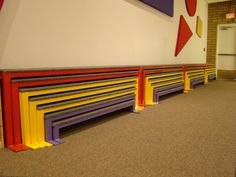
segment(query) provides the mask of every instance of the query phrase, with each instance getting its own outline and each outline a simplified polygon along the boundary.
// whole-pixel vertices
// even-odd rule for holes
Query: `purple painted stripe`
[[[204,83],[204,78],[200,78],[198,79],[194,79],[190,81],[190,88],[193,88],[195,85]]]
[[[172,17],[173,17],[174,13],[174,0],[140,0],[143,2],[158,10],[159,10],[164,13]]]
[[[135,71],[125,71],[117,72],[101,73],[103,72],[99,73],[90,73],[82,74],[68,75],[54,76],[50,76],[44,77],[46,76],[41,77],[27,78],[13,79],[12,82],[27,82],[34,81],[51,80],[60,79],[71,78],[75,78],[80,77],[80,78],[84,77],[93,76],[98,76],[110,74],[124,74],[128,73],[130,74],[137,73],[137,71],[133,70]]]
[[[177,79],[167,80],[159,82],[158,81],[151,83],[151,86],[157,87],[161,84],[167,83],[167,85],[170,81],[171,82],[177,81],[175,82],[179,81],[179,83],[183,82],[184,81],[180,78]]]
[[[56,102],[44,104],[42,105],[38,105],[37,108],[39,110],[55,107],[69,104],[73,103],[82,102],[80,101],[85,101],[97,98],[101,98],[105,96],[108,96],[120,93],[124,93],[128,94],[126,93],[130,91],[134,91],[137,89],[134,86],[132,87],[126,88],[118,90],[107,92],[99,94],[92,95],[78,98]]]
[[[180,86],[166,90],[160,92],[156,91],[154,91],[154,102],[159,103],[160,99],[160,96],[162,96],[172,93],[180,91],[184,91],[184,85],[183,85],[181,86]]]
[[[86,81],[71,83],[58,84],[52,85],[43,86],[39,86],[35,87],[37,86],[32,87],[20,88],[20,92],[32,91],[45,90],[56,88],[67,87],[74,86],[78,86],[86,84],[104,83],[105,83],[113,81],[116,81],[124,79],[127,79],[138,78],[134,76],[129,77],[131,76],[126,76],[126,77],[111,79],[94,80]]]
[[[213,74],[208,76],[208,80],[215,80],[216,78],[216,74]]]
[[[183,83],[179,83],[175,84],[172,84],[167,86],[155,88],[154,91],[160,92],[161,91],[166,90],[180,86],[183,86],[185,84]]]
[[[45,119],[51,118],[49,119],[59,118],[68,117],[76,115],[79,112],[77,111],[82,111],[81,114],[84,110],[86,112],[87,108],[90,111],[94,109],[97,109],[97,106],[101,106],[108,103],[109,104],[116,103],[124,101],[135,98],[135,94],[127,94],[127,95],[116,97],[100,101],[92,103],[87,104],[85,105],[81,105],[76,107],[70,108],[64,110],[60,110],[55,112],[45,114],[45,118],[44,116]]]
[[[135,98],[135,96],[133,95],[128,96],[130,97],[121,97],[115,100],[113,99],[109,101],[106,100],[101,102],[101,104],[91,104],[90,107],[89,107],[82,109],[72,110],[74,111],[63,113],[58,115],[50,116],[47,118],[45,118],[45,137],[46,141],[51,141],[53,137],[52,134],[52,123],[55,121],[61,120],[66,118],[81,114],[87,112],[91,111],[105,107],[120,103],[126,101],[130,100],[134,100]]]
[[[194,82],[206,79],[204,78],[198,78],[190,80],[190,82]]]
[[[60,139],[59,134],[59,132],[61,128],[64,128],[81,122],[98,117],[115,111],[126,108],[135,106],[134,105],[134,103],[129,103],[125,104],[109,109],[105,111],[100,110],[100,112],[96,111],[95,112],[95,113],[88,116],[78,118],[71,121],[60,123],[56,124],[58,125],[53,125],[53,140],[51,141],[50,142],[56,145],[62,142],[64,142]]]

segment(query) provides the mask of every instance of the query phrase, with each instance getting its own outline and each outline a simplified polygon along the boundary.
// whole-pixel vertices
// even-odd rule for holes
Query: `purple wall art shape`
[[[173,17],[174,15],[174,0],[140,0],[140,1],[145,3],[150,6],[168,15],[169,16]]]

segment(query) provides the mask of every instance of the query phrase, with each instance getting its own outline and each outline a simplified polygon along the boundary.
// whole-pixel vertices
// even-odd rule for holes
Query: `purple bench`
[[[107,113],[107,111],[101,112],[103,113],[99,112],[101,114],[96,114],[90,113],[105,108],[123,103],[129,103],[124,105],[127,107],[127,106],[132,108],[132,111],[134,111],[135,98],[135,94],[129,94],[124,96],[123,96],[93,103],[86,105],[76,107],[65,110],[54,112],[56,113],[50,113],[45,115],[45,137],[48,142],[54,144],[54,145],[61,144],[63,141],[59,139],[59,128],[58,130],[56,138],[55,137],[53,131],[54,130],[55,132],[55,128],[53,126],[54,123],[63,120],[65,121],[68,117],[68,119],[74,116],[81,116],[77,122],[76,120],[77,123],[91,119],[99,116],[99,115],[103,115]],[[114,109],[109,109],[108,113],[109,112],[114,112],[117,107]],[[123,109],[122,105],[120,108],[122,107]]]
[[[172,84],[167,86],[161,87],[154,89],[154,99],[153,97],[154,102],[159,103],[160,99],[160,97],[168,94],[180,91],[183,91],[184,93],[184,83],[179,83],[175,84]]]
[[[192,88],[196,85],[200,84],[204,84],[205,80],[205,78],[194,78],[196,79],[191,79],[190,82],[191,89]]]
[[[208,76],[208,80],[211,81],[212,80],[216,80],[216,74],[211,74]]]
[[[52,130],[53,138],[52,142],[54,142],[57,144],[63,143],[59,136],[60,129],[76,124],[77,124],[84,121],[98,117],[112,112],[126,108],[130,108],[134,109],[135,101],[136,100],[129,100],[131,101],[126,101],[121,103],[109,106],[104,107],[106,108],[97,109],[97,110],[82,114],[75,116],[69,117],[65,119],[60,120],[52,122]]]

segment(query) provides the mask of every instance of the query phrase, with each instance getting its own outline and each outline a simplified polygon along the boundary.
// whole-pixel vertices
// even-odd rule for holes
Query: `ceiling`
[[[231,1],[229,0],[207,0],[208,3],[215,3],[227,1]]]

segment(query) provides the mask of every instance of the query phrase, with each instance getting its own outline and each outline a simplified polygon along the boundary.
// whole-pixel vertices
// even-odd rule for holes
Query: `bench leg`
[[[58,145],[64,143],[64,141],[60,139],[59,134],[59,132],[60,128],[56,126],[52,128],[53,135],[53,139],[48,142],[52,143],[54,145]]]

